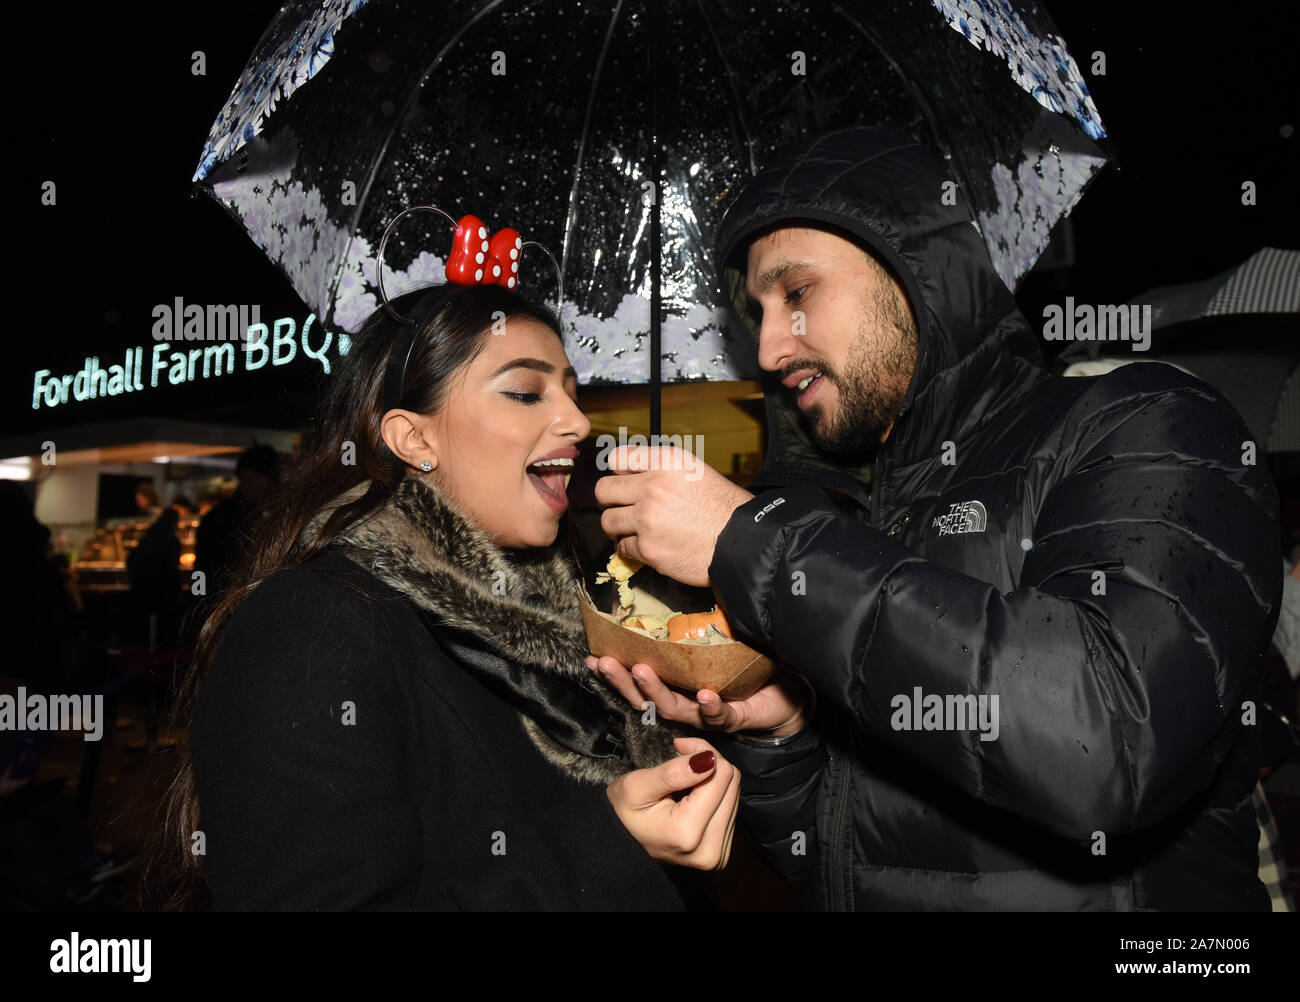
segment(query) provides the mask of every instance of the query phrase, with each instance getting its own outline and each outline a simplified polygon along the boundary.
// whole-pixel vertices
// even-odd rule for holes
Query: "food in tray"
[[[624,627],[656,640],[695,645],[715,645],[735,642],[733,632],[723,611],[716,606],[707,612],[691,613],[676,612],[650,594],[630,584],[630,579],[645,565],[615,553],[609,560],[606,570],[599,573],[595,580],[598,585],[612,581],[617,582],[618,606],[612,614],[602,614]]]

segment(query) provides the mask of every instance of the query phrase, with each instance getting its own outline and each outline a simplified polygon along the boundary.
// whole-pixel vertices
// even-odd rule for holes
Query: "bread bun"
[[[699,640],[708,636],[710,626],[715,626],[729,639],[734,639],[734,635],[723,611],[716,607],[708,612],[689,614],[678,614],[668,619],[669,642],[679,642],[685,640]]]

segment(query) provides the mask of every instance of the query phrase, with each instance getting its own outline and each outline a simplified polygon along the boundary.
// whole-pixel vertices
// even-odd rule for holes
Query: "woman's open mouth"
[[[569,503],[566,492],[566,482],[574,468],[574,461],[570,459],[555,459],[535,463],[526,468],[528,477],[541,498],[555,514],[562,514],[567,508]]]

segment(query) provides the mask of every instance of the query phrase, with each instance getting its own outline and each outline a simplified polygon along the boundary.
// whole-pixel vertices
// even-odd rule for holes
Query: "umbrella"
[[[1040,4],[1022,7],[1005,0],[753,4],[736,0],[472,0],[458,4],[299,0],[285,5],[266,31],[213,127],[194,178],[232,213],[326,324],[352,333],[378,304],[374,253],[386,223],[410,205],[433,204],[457,217],[474,212],[492,231],[507,226],[553,250],[560,261],[571,357],[583,383],[750,378],[758,371],[750,337],[732,320],[708,255],[711,235],[732,197],[769,157],[815,134],[849,124],[876,124],[915,135],[947,160],[960,188],[949,196],[968,198],[998,271],[1013,288],[1106,158],[1097,142],[1106,135],[1080,73]],[[441,281],[451,233],[429,215],[409,217],[384,254],[389,295]],[[560,294],[549,262],[526,251],[520,286],[556,300]]]
[[[1269,452],[1300,452],[1300,338],[1300,252],[1275,248],[1262,248],[1241,264],[1201,281],[1152,289],[1130,300],[1129,307],[1150,308],[1150,352],[1116,354],[1110,341],[1075,341],[1058,356],[1069,363],[1065,375],[1096,375],[1132,361],[1160,361],[1175,364],[1218,389],[1238,411],[1256,439]]]

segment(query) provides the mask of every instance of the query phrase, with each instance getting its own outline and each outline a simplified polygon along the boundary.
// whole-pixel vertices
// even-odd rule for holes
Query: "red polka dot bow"
[[[482,221],[474,215],[465,215],[458,222],[445,270],[448,281],[462,285],[501,285],[513,290],[518,284],[519,261],[523,243],[519,233],[515,229],[506,227],[490,235]]]

